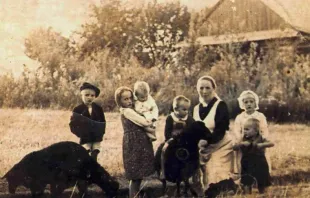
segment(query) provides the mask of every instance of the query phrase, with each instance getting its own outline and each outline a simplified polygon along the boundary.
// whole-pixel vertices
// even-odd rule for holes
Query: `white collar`
[[[186,121],[188,119],[188,115],[183,118],[178,118],[174,112],[173,112],[170,114],[172,118],[175,122]]]

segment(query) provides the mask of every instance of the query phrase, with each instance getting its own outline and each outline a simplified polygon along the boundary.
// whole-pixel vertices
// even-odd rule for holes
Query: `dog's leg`
[[[190,190],[191,194],[195,197],[199,196],[198,195],[197,193],[191,185],[190,186],[189,179],[188,179],[186,180],[185,181],[185,186],[186,192],[185,192],[187,196],[187,194],[188,188]]]
[[[177,181],[176,184],[177,187],[176,192],[176,197],[180,197],[181,193],[180,195],[180,181]]]
[[[162,185],[162,194],[165,195],[167,188],[166,180],[165,179],[161,179]]]
[[[88,186],[87,181],[83,180],[79,180],[77,183],[78,188],[79,192],[79,197],[84,198],[88,197],[88,193],[87,190]]]

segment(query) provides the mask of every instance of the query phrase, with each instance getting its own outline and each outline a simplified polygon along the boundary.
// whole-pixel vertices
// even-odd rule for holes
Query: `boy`
[[[103,139],[103,136],[105,132],[106,123],[104,114],[103,110],[100,106],[93,102],[95,98],[99,97],[100,89],[90,83],[84,82],[80,88],[81,96],[83,103],[77,106],[73,110],[73,114],[71,117],[69,125],[72,133],[76,135],[76,136],[80,138],[80,144],[89,151],[91,156],[97,161],[97,157],[100,151],[100,144]]]

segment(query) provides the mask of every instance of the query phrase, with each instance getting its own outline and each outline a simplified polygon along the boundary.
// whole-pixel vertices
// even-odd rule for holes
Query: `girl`
[[[135,112],[133,108],[134,101],[133,100],[133,93],[131,89],[127,87],[121,87],[116,90],[115,95],[115,99],[117,104],[120,108],[121,113],[122,111],[121,119],[124,131],[123,142],[123,160],[126,178],[130,180],[129,187],[129,198],[135,197],[138,195],[142,179],[147,176],[151,175],[155,171],[154,162],[154,153],[153,146],[151,141],[148,137],[145,131],[144,127],[151,126],[152,122],[147,121],[144,117]]]
[[[212,153],[204,153],[204,155],[199,155],[203,162],[209,159],[203,160],[202,158],[206,156],[210,157],[209,161],[202,166],[202,170],[200,173],[202,178],[201,184],[203,190],[208,189],[205,194],[209,197],[214,197],[218,195],[220,190],[218,189],[229,190],[235,190],[235,184],[231,178],[233,169],[233,155],[232,142],[227,133],[229,129],[229,112],[226,103],[219,98],[215,90],[217,86],[214,79],[210,76],[202,76],[197,83],[197,89],[199,96],[199,103],[194,107],[193,116],[194,120],[204,122],[206,127],[211,131],[211,139],[208,143],[208,149]],[[199,143],[200,151],[204,151],[203,143]]]
[[[244,134],[242,128],[242,126],[244,126],[245,121],[250,118],[255,118],[259,120],[260,122],[260,133],[264,138],[268,138],[269,133],[266,118],[263,114],[257,111],[259,109],[258,105],[259,103],[259,99],[257,95],[252,91],[248,90],[242,92],[238,99],[239,105],[240,108],[244,110],[244,111],[237,116],[235,120],[234,127],[234,134],[237,142],[241,140],[242,139]],[[235,157],[236,162],[235,163],[235,172],[240,175],[241,168],[240,164],[241,156],[241,152],[237,151]],[[268,153],[266,153],[266,157],[269,165],[269,170],[271,173],[271,168],[270,159]]]
[[[252,189],[252,185],[256,182],[258,187],[259,193],[264,193],[265,188],[270,185],[271,185],[268,164],[265,155],[265,148],[272,147],[275,145],[261,136],[260,132],[260,121],[255,118],[250,118],[245,121],[243,128],[243,136],[242,140],[234,145],[234,150],[242,151],[241,166],[241,184],[243,184],[243,189],[245,194],[251,194]]]

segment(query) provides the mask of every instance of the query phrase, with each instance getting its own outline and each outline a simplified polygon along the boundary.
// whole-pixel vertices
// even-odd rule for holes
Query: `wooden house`
[[[310,21],[310,15],[306,9],[305,15],[292,14],[293,9],[290,9],[289,5],[284,5],[292,0],[281,1],[275,0],[219,0],[207,13],[204,17],[201,26],[198,30],[199,37],[197,38],[196,42],[204,46],[217,45],[236,43],[244,45],[245,50],[251,41],[258,43],[260,47],[268,48],[269,44],[273,42],[280,43],[281,47],[297,50],[297,53],[310,53],[310,23],[305,21]],[[187,46],[188,42],[182,42],[177,45],[177,47]],[[300,0],[295,3],[306,2],[308,0]],[[308,2],[309,6],[310,8],[310,2]]]

